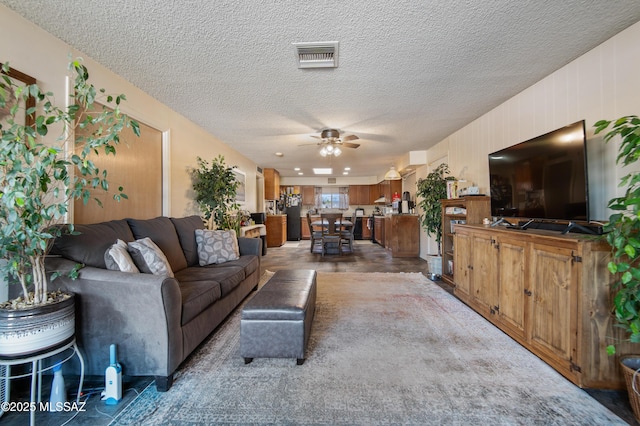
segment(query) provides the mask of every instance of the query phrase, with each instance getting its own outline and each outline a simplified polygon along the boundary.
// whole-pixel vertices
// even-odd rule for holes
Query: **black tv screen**
[[[589,221],[586,155],[586,145],[585,122],[583,120],[570,125],[490,154],[489,161],[491,204],[492,215],[499,218],[549,219],[575,221]]]

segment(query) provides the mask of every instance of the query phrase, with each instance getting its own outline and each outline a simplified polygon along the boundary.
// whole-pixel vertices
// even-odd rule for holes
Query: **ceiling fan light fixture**
[[[326,147],[322,147],[319,152],[322,157],[326,157],[328,155],[328,151],[327,151]]]
[[[391,166],[389,171],[385,174],[384,179],[387,180],[399,180],[402,178],[400,174],[396,171],[394,166]]]
[[[342,153],[342,151],[339,147],[335,147],[333,151],[333,155],[337,157],[338,156]]]

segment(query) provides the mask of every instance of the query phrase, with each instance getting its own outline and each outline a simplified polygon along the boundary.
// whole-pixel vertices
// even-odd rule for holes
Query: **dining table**
[[[316,219],[310,223],[312,228],[311,230],[313,233],[313,228],[322,227],[322,229],[326,231],[328,227],[328,219]],[[336,229],[339,225],[343,230],[351,230],[354,224],[351,220],[347,219],[340,220],[336,220],[335,223]],[[327,253],[330,254],[340,254],[340,249],[335,247],[329,247]],[[350,243],[350,248],[352,251],[352,247]]]
[[[319,220],[315,220],[311,222],[311,225],[314,226],[321,227],[319,226],[326,227],[327,227],[329,221],[320,219]],[[347,227],[345,228],[352,227],[354,223],[350,220],[343,219],[342,221],[337,221],[336,220],[335,225],[337,225],[341,224],[342,227]]]

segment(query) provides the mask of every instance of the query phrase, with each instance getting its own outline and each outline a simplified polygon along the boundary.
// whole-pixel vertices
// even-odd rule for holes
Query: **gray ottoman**
[[[315,312],[316,292],[316,270],[279,270],[271,278],[244,306],[241,313],[240,352],[246,364],[250,363],[254,358],[297,358],[297,365],[302,365],[305,359],[305,351],[308,341]]]

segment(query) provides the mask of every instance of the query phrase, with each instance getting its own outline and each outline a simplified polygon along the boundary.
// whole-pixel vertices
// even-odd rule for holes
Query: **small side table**
[[[31,376],[30,407],[35,407],[36,403],[35,399],[36,383],[37,385],[37,403],[41,403],[42,377],[42,372],[50,370],[53,366],[43,368],[42,363],[43,360],[63,352],[69,349],[73,349],[73,353],[59,363],[64,363],[77,355],[80,362],[81,371],[76,401],[79,405],[84,377],[84,360],[80,351],[76,343],[75,337],[72,337],[59,345],[44,351],[22,357],[0,358],[0,365],[6,366],[6,375],[0,379],[7,382],[11,379],[20,378]],[[14,365],[26,364],[31,362],[32,366],[31,373],[22,374],[22,375],[11,376],[10,367]],[[35,409],[30,410],[30,426],[35,424]]]
[[[252,225],[240,227],[239,237],[256,238],[262,238],[262,254],[263,256],[267,254],[266,227],[264,224],[255,224],[257,225]]]

